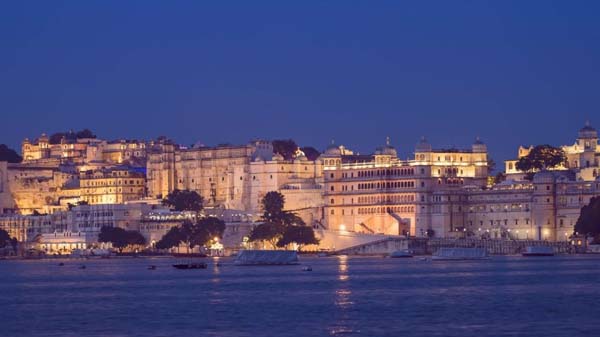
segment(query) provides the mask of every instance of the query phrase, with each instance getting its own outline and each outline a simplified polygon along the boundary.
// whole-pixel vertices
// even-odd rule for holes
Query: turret
[[[472,146],[472,151],[475,153],[487,153],[487,146],[484,144],[478,136]]]

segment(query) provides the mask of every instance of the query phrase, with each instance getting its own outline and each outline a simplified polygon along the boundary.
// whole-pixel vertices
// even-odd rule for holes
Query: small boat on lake
[[[554,250],[552,247],[548,246],[529,246],[522,252],[522,256],[527,256],[525,257],[534,256],[553,256],[555,255]]]
[[[437,252],[432,255],[432,260],[478,260],[487,259],[488,257],[487,251],[483,248],[440,248]]]
[[[412,258],[413,256],[412,252],[409,250],[398,250],[389,254],[389,257],[392,258]]]
[[[180,263],[176,264],[173,264],[173,267],[177,269],[205,269],[207,268],[207,264],[205,263]]]

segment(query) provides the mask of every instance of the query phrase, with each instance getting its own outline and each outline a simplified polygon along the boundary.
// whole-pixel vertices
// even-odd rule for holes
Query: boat
[[[296,251],[286,250],[241,250],[238,254],[234,262],[235,265],[294,265],[299,264],[297,253]]]
[[[548,246],[529,246],[522,252],[522,256],[553,256],[555,255],[554,250],[552,247]]]
[[[207,264],[205,263],[181,263],[177,264],[173,264],[173,267],[177,269],[205,269],[207,268]]]
[[[312,271],[312,267],[310,266],[305,266],[301,269],[304,271]]]
[[[398,250],[389,254],[389,257],[392,258],[412,258],[413,256],[412,252],[409,250]]]
[[[432,260],[476,260],[487,259],[488,257],[487,251],[483,248],[440,248],[437,252],[432,255]]]
[[[150,265],[148,268],[148,270],[156,270],[156,265]]]

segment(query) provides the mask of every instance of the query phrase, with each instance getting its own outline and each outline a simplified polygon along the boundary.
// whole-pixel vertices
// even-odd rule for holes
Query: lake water
[[[433,262],[414,259],[352,258],[337,257],[317,258],[301,257],[302,263],[313,266],[313,272],[302,271],[302,266],[260,267],[234,267],[229,259],[221,259],[222,266],[217,268],[209,258],[207,270],[176,270],[169,265],[174,261],[168,258],[87,260],[85,270],[78,269],[81,261],[63,260],[66,266],[58,266],[59,260],[0,261],[0,336],[339,336],[600,336],[600,256],[563,256],[537,258],[497,257],[487,261],[463,262]],[[149,264],[158,265],[156,270],[147,270]]]

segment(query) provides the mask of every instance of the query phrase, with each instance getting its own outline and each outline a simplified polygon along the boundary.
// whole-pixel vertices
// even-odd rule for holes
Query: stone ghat
[[[485,248],[489,254],[496,255],[512,255],[519,254],[529,246],[552,246],[556,254],[570,254],[577,253],[576,248],[567,242],[554,242],[530,240],[492,240],[470,239],[448,239],[406,238],[391,237],[338,250],[335,254],[358,255],[388,255],[394,251],[407,249],[412,251],[416,255],[431,255],[440,248]]]
[[[426,254],[431,254],[435,252],[440,248],[444,247],[455,248],[483,248],[487,250],[488,254],[499,255],[510,255],[519,254],[529,246],[552,246],[556,254],[568,254],[575,253],[575,247],[567,242],[556,242],[529,240],[491,240],[469,239],[430,239],[426,240],[426,247],[422,247],[423,244],[414,239],[415,252],[420,245]]]

